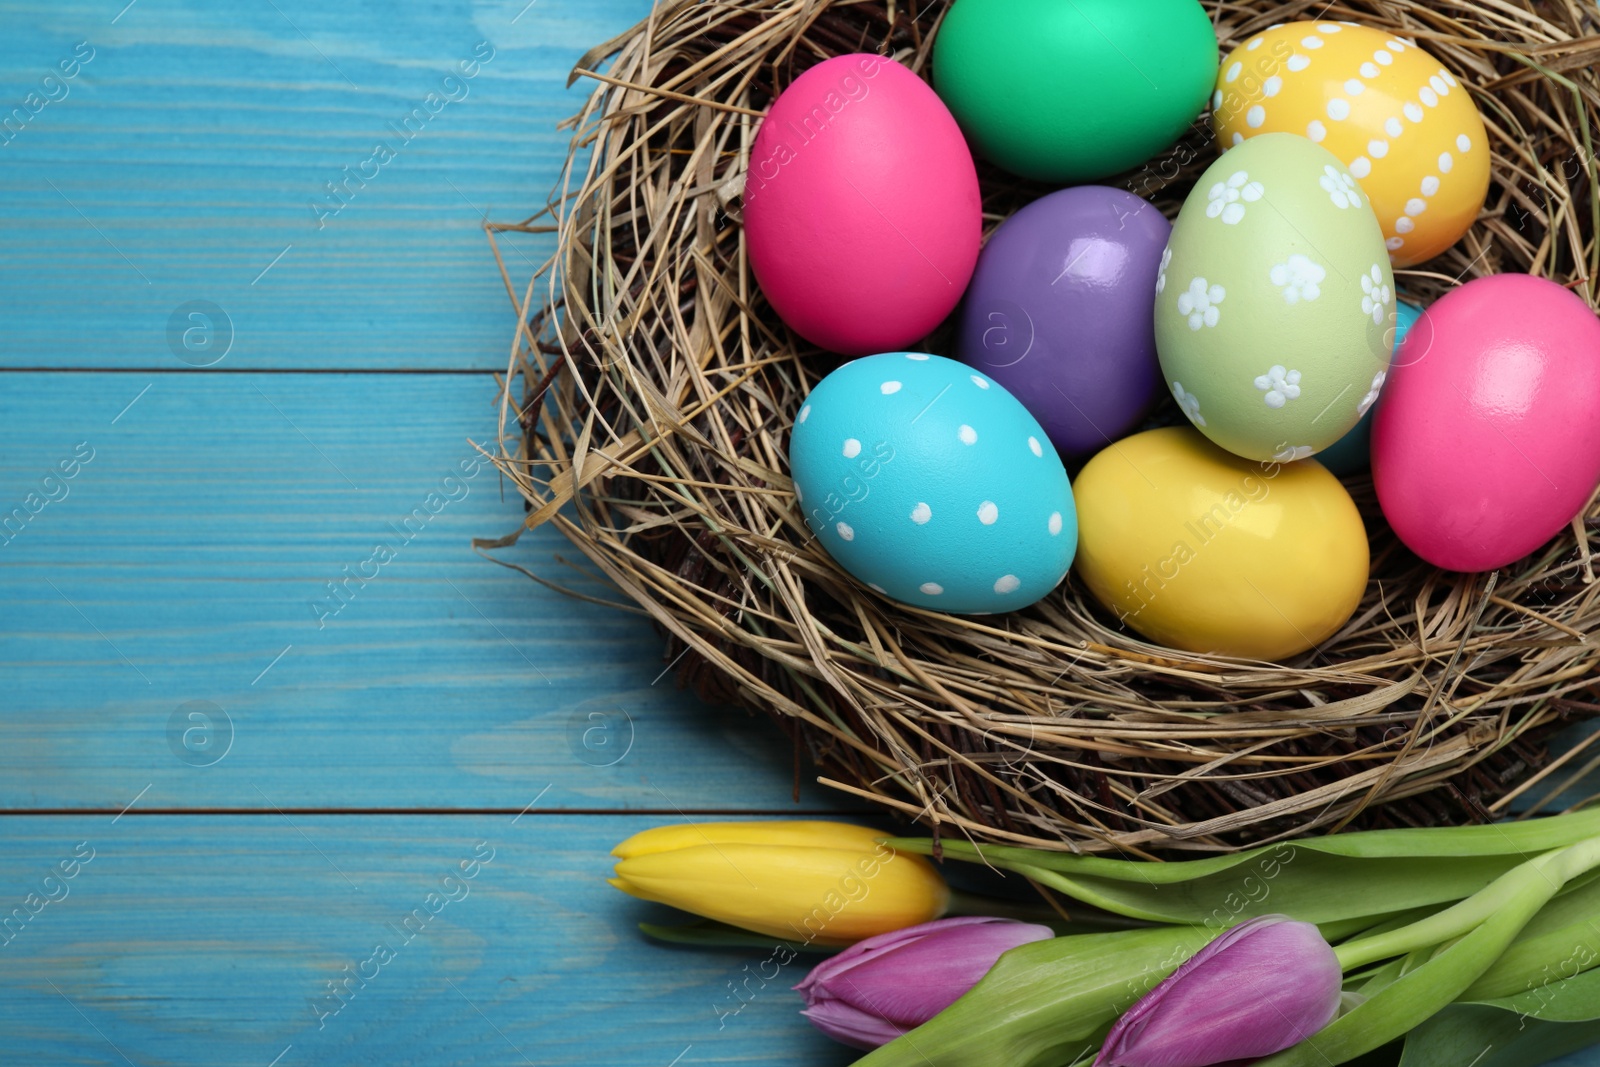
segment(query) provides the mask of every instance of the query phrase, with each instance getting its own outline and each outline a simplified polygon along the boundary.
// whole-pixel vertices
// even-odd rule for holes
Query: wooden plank
[[[169,342],[169,320],[192,300],[221,307],[235,337],[221,367],[504,368],[516,320],[478,220],[518,221],[544,205],[567,153],[569,134],[555,129],[593,85],[562,88],[579,55],[648,14],[649,0],[463,0],[400,6],[378,0],[332,4],[303,0],[220,6],[163,4],[67,0],[46,5],[0,4],[0,116],[24,108],[0,136],[0,287],[15,297],[0,307],[0,367],[182,367]],[[553,247],[548,239],[511,240],[504,255],[522,284]],[[191,321],[178,314],[178,338]]]
[[[0,599],[6,615],[0,634],[0,808],[119,810],[144,789],[141,808],[366,808],[519,810],[549,785],[541,808],[766,810],[790,807],[791,750],[772,725],[737,709],[710,709],[674,686],[659,637],[645,618],[558,595],[472,554],[469,539],[514,530],[524,512],[487,464],[474,477],[468,437],[489,440],[495,426],[489,375],[114,374],[12,373],[0,381]],[[556,533],[538,532],[501,555],[601,598],[617,594],[555,561],[582,557]],[[206,767],[219,748],[192,710],[232,724],[232,749]],[[809,809],[839,804],[837,796],[808,786],[802,801]]]
[[[632,900],[605,884],[611,844],[660,820],[624,817],[486,816],[129,816],[113,822],[108,815],[0,818],[0,906],[22,909],[29,893],[59,897],[13,929],[0,952],[0,1061],[19,1064],[203,1063],[211,1067],[394,1064],[689,1066],[711,1062],[842,1066],[855,1055],[815,1033],[797,1013],[800,999],[787,988],[802,978],[808,956],[791,963],[763,987],[753,979],[741,1010],[731,988],[762,967],[763,951],[687,951],[646,943],[634,924],[680,914]],[[75,877],[43,880],[62,861]],[[327,992],[354,973],[337,1000]]]
[[[636,931],[638,921],[680,921],[681,913],[630,899],[606,885],[612,844],[663,819],[622,816],[144,816],[0,816],[0,908],[14,917],[0,939],[0,1062],[23,1064],[197,1063],[215,1067],[394,1065],[560,1065],[686,1067],[709,1063],[844,1067],[857,1055],[820,1037],[798,1014],[799,997],[790,990],[815,958],[803,956],[781,967],[767,950],[693,951],[648,943]],[[1590,1067],[1593,1050],[1573,1054],[1552,1067]]]

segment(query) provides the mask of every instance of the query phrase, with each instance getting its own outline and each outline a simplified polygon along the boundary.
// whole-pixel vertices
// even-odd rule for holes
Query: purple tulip
[[[971,989],[1009,948],[1054,936],[1049,927],[989,917],[960,917],[942,919],[867,938],[816,966],[796,988],[807,1002],[802,1014],[831,1038],[856,1048],[871,1049],[883,1045],[932,1018]]]
[[[1336,1016],[1340,1002],[1342,976],[1340,962],[1315,925],[1269,914],[1235,926],[1210,942],[1129,1009],[1112,1028],[1094,1067],[1201,1067],[1260,1058],[1282,1050],[1317,1032]]]

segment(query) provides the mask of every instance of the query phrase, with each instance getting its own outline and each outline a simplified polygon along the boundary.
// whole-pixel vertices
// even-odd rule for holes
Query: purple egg
[[[1084,454],[1099,450],[1136,426],[1162,390],[1153,323],[1156,278],[1172,227],[1154,206],[1127,191],[1103,186],[1081,186],[1054,192],[1026,206],[1001,225],[983,249],[966,296],[957,345],[958,358],[1002,383],[1036,417],[1063,454]]]

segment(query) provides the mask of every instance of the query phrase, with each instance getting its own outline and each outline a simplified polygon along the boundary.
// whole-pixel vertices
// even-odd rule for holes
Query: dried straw
[[[550,522],[667,634],[683,680],[708,697],[770,712],[804,750],[837,788],[973,838],[1083,851],[1222,850],[1317,829],[1477,821],[1496,816],[1546,760],[1542,739],[1566,720],[1600,713],[1594,694],[1600,588],[1593,578],[1598,508],[1532,556],[1494,575],[1452,576],[1418,562],[1385,527],[1367,482],[1352,488],[1372,535],[1372,581],[1353,619],[1313,652],[1283,666],[1188,654],[1153,645],[1115,623],[1073,579],[1034,608],[995,618],[954,618],[883,601],[847,577],[811,538],[793,501],[785,443],[800,400],[836,360],[796,339],[767,307],[750,273],[737,208],[754,132],[771,98],[810,64],[843,51],[880,51],[924,73],[943,4],[886,0],[662,0],[647,21],[586,54],[575,73],[597,84],[578,116],[564,179],[545,212],[488,232],[555,232],[560,251],[517,291],[494,245],[517,316],[495,460],[529,502],[525,529]],[[1480,220],[1451,252],[1399,278],[1412,299],[1430,300],[1468,276],[1521,270],[1557,279],[1595,306],[1600,244],[1590,109],[1600,109],[1600,32],[1594,11],[1576,1],[1208,3],[1223,50],[1271,23],[1309,18],[1353,20],[1417,39],[1473,90],[1493,141],[1493,184]],[[1215,152],[1202,121],[1175,149],[1120,182],[1172,213]],[[1048,189],[982,169],[989,226]],[[948,348],[948,326],[926,346]]]

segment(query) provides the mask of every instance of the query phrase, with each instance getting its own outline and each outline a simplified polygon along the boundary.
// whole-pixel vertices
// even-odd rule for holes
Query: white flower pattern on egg
[[[1273,455],[1273,460],[1280,462],[1293,462],[1307,458],[1314,454],[1315,450],[1310,446],[1285,446]]]
[[[1219,284],[1208,284],[1204,277],[1195,277],[1191,282],[1187,290],[1178,296],[1177,307],[1180,314],[1186,316],[1189,328],[1197,332],[1202,326],[1213,327],[1217,325],[1220,315],[1219,305],[1225,298],[1225,289]]]
[[[1320,284],[1326,279],[1326,270],[1302,254],[1297,253],[1290,256],[1286,262],[1274,265],[1270,272],[1271,282],[1282,290],[1286,303],[1293,304],[1301,300],[1312,301],[1320,295]]]
[[[1287,402],[1300,396],[1301,371],[1297,370],[1288,370],[1282,365],[1274,365],[1264,374],[1253,379],[1255,387],[1264,392],[1264,401],[1268,407],[1276,409],[1284,407]]]
[[[1245,217],[1245,204],[1259,200],[1265,192],[1261,182],[1249,180],[1247,172],[1238,170],[1223,182],[1215,182],[1208,191],[1207,217],[1214,218],[1220,217],[1224,224],[1235,225]]]
[[[1361,287],[1363,292],[1362,305],[1363,313],[1371,316],[1374,324],[1381,325],[1387,310],[1387,306],[1392,300],[1392,293],[1390,287],[1383,283],[1380,265],[1373,265],[1368,273],[1361,276]]]
[[[1324,172],[1319,181],[1320,186],[1328,193],[1333,204],[1339,208],[1360,207],[1362,203],[1361,195],[1355,179],[1349,174],[1330,164],[1323,167]]]
[[[1386,379],[1386,371],[1379,371],[1374,376],[1369,390],[1358,405],[1358,416],[1365,416],[1369,410],[1379,397],[1381,389]]]
[[[1200,413],[1200,402],[1194,394],[1186,392],[1179,382],[1173,381],[1171,385],[1173,394],[1182,411],[1189,420],[1197,426],[1204,427],[1207,423]]]
[[[1172,252],[1170,246],[1164,250],[1158,271],[1155,290],[1158,295],[1164,291],[1166,280],[1167,270],[1172,258]]]

